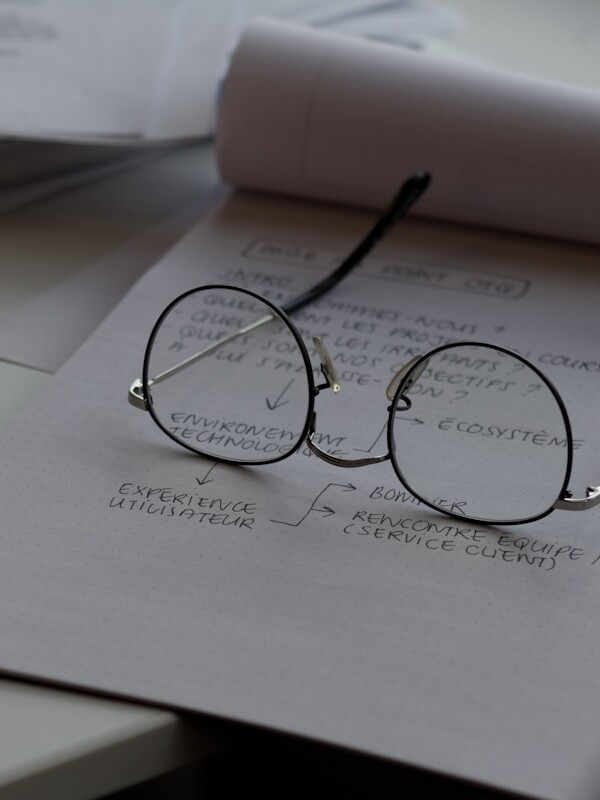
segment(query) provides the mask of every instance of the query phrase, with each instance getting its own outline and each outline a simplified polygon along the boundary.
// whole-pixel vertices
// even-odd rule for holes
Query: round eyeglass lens
[[[556,502],[566,482],[570,468],[571,434],[566,412],[553,387],[534,367],[518,356],[492,346],[460,344],[437,349],[413,369],[414,384],[408,389],[411,373],[405,377],[394,399],[390,421],[390,449],[395,470],[403,483],[420,499],[442,510],[484,522],[500,524],[523,522],[543,516]],[[411,408],[404,410],[403,392],[411,402]]]
[[[145,357],[143,382],[153,418],[168,435],[182,445],[204,455],[244,463],[266,463],[278,460],[297,448],[304,437],[312,400],[312,385],[306,351],[298,336],[273,305],[251,292],[238,288],[212,286],[190,292],[175,300],[163,313],[152,334]]]

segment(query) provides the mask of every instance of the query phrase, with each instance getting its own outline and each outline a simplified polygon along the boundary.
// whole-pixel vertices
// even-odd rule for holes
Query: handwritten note
[[[492,528],[460,519],[460,501],[440,492],[433,510],[414,498],[399,482],[389,462],[344,471],[319,461],[304,444],[289,458],[268,466],[240,467],[190,453],[170,440],[145,413],[126,405],[126,388],[140,374],[145,343],[157,315],[174,296],[200,284],[234,282],[280,302],[313,283],[346,253],[370,222],[368,215],[240,194],[190,234],[147,275],[4,435],[0,580],[0,669],[266,725],[537,796],[586,798],[600,787],[598,713],[600,511],[558,512],[527,526]],[[577,495],[600,476],[600,444],[595,407],[600,369],[597,346],[595,250],[404,222],[355,275],[294,317],[318,372],[311,336],[321,335],[339,372],[342,390],[316,397],[318,444],[335,455],[353,458],[386,452],[387,384],[397,368],[418,352],[455,340],[495,341],[525,354],[553,380],[569,408],[576,442],[572,487]],[[194,436],[219,437],[223,448],[272,446],[285,452],[287,430],[280,422],[301,381],[271,334],[264,332],[257,373],[278,378],[261,399],[265,422],[259,430],[226,395],[219,416],[181,407],[168,423]],[[449,360],[426,376],[414,395],[456,410],[437,419],[441,436],[465,426],[473,438],[482,437],[467,403],[478,392],[514,392],[519,378],[495,375],[486,365]],[[186,315],[169,335],[185,349],[207,340],[208,322],[236,312],[215,304]],[[512,447],[519,436],[544,455],[565,450],[552,431],[519,431],[498,419],[496,436]],[[406,415],[411,444],[404,457],[417,453],[420,424]],[[227,350],[234,358],[250,350],[242,339]]]

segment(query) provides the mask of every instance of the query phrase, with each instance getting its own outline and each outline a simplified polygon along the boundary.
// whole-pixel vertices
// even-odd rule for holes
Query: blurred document
[[[439,3],[422,0],[392,0],[388,2],[380,2],[376,0],[359,0],[352,2],[345,0],[329,0],[329,2],[310,3],[299,6],[286,15],[286,19],[300,21],[315,27],[413,47],[426,47],[430,36],[446,36],[463,28],[464,22],[462,15],[453,9]]]
[[[79,4],[63,0],[5,0],[0,7],[0,72],[2,76],[2,101],[0,105],[0,134],[9,135],[128,142],[179,139],[206,135],[213,127],[216,88],[231,44],[230,38],[238,23],[238,0],[220,0],[216,3],[181,0],[166,3],[162,0],[88,0]]]

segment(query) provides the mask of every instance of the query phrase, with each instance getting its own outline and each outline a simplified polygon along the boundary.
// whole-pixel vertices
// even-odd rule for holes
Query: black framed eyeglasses
[[[387,386],[386,453],[354,459],[331,454],[321,447],[314,401],[322,391],[339,392],[340,384],[324,343],[316,336],[313,342],[320,361],[321,383],[316,383],[307,347],[289,316],[333,287],[358,264],[392,225],[402,217],[428,186],[429,174],[412,175],[370,232],[334,272],[306,292],[279,307],[253,290],[218,284],[192,289],[173,300],[163,311],[152,330],[145,352],[142,377],[129,387],[129,402],[147,411],[168,437],[189,450],[218,461],[249,465],[272,464],[291,456],[305,444],[316,456],[337,467],[361,467],[389,460],[401,484],[422,503],[450,516],[481,523],[509,525],[534,521],[557,509],[584,509],[600,504],[600,486],[589,486],[585,498],[574,499],[568,489],[573,457],[573,438],[566,407],[552,383],[526,358],[502,346],[481,342],[452,342],[413,357],[395,373]],[[460,403],[460,414],[448,399],[434,390],[436,375],[458,364],[469,376],[469,389]],[[184,348],[174,340],[173,331],[202,322],[202,342]]]

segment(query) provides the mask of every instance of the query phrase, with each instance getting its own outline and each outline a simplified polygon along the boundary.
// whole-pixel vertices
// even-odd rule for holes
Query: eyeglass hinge
[[[148,410],[148,402],[144,394],[142,381],[140,379],[136,379],[129,388],[128,393],[128,402],[135,407],[142,410]]]
[[[559,500],[555,504],[553,508],[563,510],[585,510],[600,504],[600,486],[588,486],[586,489],[586,498],[573,498],[571,490],[565,490]]]
[[[321,363],[321,371],[326,380],[326,384],[317,388],[330,388],[337,394],[340,390],[340,385],[337,373],[330,356],[321,338],[315,335],[313,342]]]

